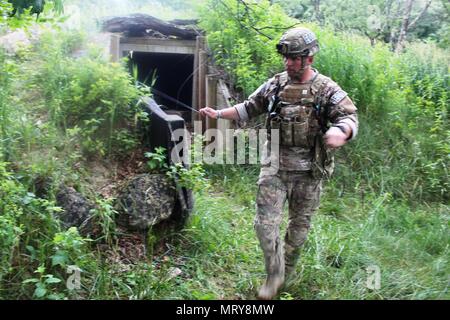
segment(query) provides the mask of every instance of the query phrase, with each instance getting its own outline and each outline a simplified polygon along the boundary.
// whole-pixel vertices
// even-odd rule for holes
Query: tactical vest
[[[280,145],[286,147],[295,147],[310,148],[314,147],[314,141],[316,136],[320,133],[321,127],[319,123],[319,111],[317,107],[319,103],[319,90],[326,85],[328,78],[318,74],[309,83],[288,83],[287,73],[283,73],[277,76],[280,89],[279,95],[279,100],[274,108],[268,116],[268,129],[280,129]]]
[[[279,100],[268,115],[267,122],[268,129],[279,129],[280,141],[280,147],[299,147],[312,150],[313,154],[313,159],[311,167],[314,176],[318,178],[330,177],[334,168],[334,161],[332,151],[325,147],[322,136],[322,130],[325,126],[323,113],[327,111],[325,107],[324,97],[326,93],[326,88],[330,79],[318,73],[309,83],[288,83],[288,77],[286,72],[276,76],[276,85],[279,89],[278,96]],[[275,95],[276,89],[270,94]]]

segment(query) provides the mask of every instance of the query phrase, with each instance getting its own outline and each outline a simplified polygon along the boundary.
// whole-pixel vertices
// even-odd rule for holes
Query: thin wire
[[[154,88],[152,88],[150,89],[156,93],[156,94],[173,102],[176,103],[181,106],[188,109],[193,111],[199,113],[199,111],[190,106],[189,106],[178,100],[158,90]]]
[[[208,60],[206,58],[205,61],[201,64],[194,70],[193,71],[185,80],[181,85],[177,93],[177,98],[178,100],[181,93],[181,89],[182,90],[189,80],[189,79],[193,77],[194,75],[200,68],[201,67],[207,63],[208,63]]]

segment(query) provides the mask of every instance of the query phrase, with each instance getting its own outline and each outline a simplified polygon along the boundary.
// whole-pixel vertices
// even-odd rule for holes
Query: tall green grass
[[[358,107],[361,127],[358,139],[343,150],[345,160],[337,170],[337,178],[347,185],[360,187],[381,193],[390,192],[396,197],[413,201],[435,201],[448,200],[449,180],[448,169],[450,148],[448,142],[449,132],[448,117],[448,74],[449,60],[448,53],[432,44],[411,46],[403,55],[394,55],[385,45],[379,45],[373,48],[367,47],[367,40],[353,35],[336,35],[329,29],[321,30],[315,29],[322,44],[322,52],[317,57],[316,65],[320,71],[336,80],[350,95]]]

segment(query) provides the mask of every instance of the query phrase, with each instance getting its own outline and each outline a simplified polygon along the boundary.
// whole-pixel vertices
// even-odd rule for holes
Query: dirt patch
[[[116,238],[116,245],[112,247],[106,244],[101,244],[97,246],[98,250],[104,254],[106,263],[112,265],[116,266],[116,272],[126,272],[132,269],[135,264],[139,262],[144,262],[148,260],[145,242],[145,235],[141,234],[122,234]]]
[[[97,160],[90,162],[86,165],[89,175],[88,182],[95,193],[107,198],[116,197],[118,190],[124,183],[138,174],[146,172],[145,163],[144,150],[140,148],[135,150],[125,157],[121,159]]]

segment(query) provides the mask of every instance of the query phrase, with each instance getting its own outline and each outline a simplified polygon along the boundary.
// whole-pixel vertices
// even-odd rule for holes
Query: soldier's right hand
[[[329,147],[332,148],[337,148],[342,146],[347,143],[348,138],[348,134],[346,134],[342,131],[336,127],[330,127],[326,133],[324,137],[325,144]]]
[[[217,119],[218,111],[213,109],[209,107],[206,107],[199,110],[200,114],[204,117],[205,116],[207,116],[214,119]]]

